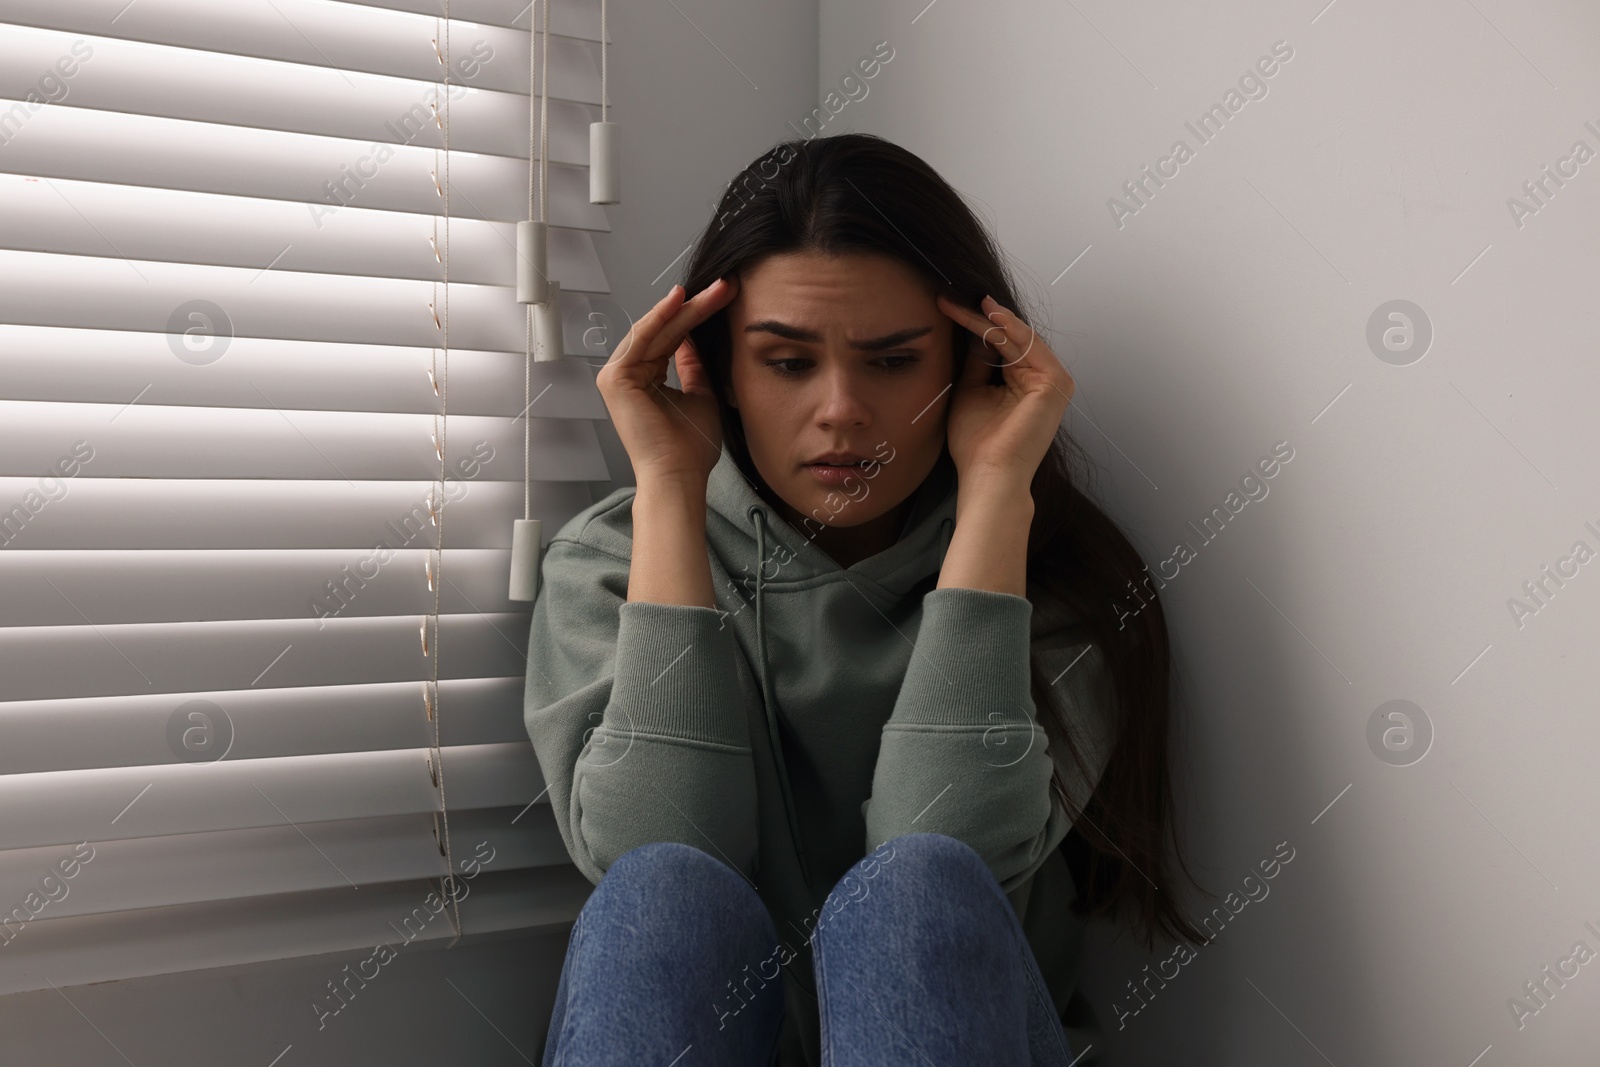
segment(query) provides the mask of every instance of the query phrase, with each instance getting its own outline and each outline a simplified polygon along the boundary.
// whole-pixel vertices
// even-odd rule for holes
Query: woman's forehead
[[[740,291],[728,310],[740,328],[752,323],[770,321],[810,330],[835,332],[842,326],[854,338],[876,337],[914,324],[925,324],[940,317],[931,287],[913,270],[891,257],[863,254],[827,256],[816,253],[793,253],[771,256],[740,276]]]

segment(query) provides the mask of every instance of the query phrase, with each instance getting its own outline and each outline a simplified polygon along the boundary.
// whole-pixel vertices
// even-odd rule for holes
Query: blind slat
[[[429,813],[438,810],[438,793],[429,775],[425,748],[249,760],[19,774],[0,777],[0,850],[319,822]],[[545,787],[530,744],[500,744],[441,748],[451,810],[531,804]]]
[[[338,216],[323,212],[324,205],[342,211],[367,208],[443,216],[442,201],[432,175],[436,150],[408,145],[376,147],[370,142],[69,107],[42,107],[6,141],[0,162],[7,173],[291,201],[309,214],[309,205],[317,204],[325,223]],[[527,160],[451,152],[452,219],[520,220],[528,217]],[[557,138],[561,126],[551,119],[551,218],[596,218],[587,201],[587,170],[575,167],[557,151],[562,141],[579,141],[576,128],[567,138]],[[573,197],[581,177],[584,191],[581,203]],[[587,145],[587,123],[583,123],[581,141]]]
[[[118,405],[0,401],[0,475],[19,476],[48,468],[60,455],[57,436],[63,427],[75,429],[93,446],[94,477],[175,478],[333,478],[341,481],[437,478],[440,460],[430,435],[436,420],[430,415],[361,412],[291,411],[281,408],[160,407],[141,403]],[[502,417],[453,416],[442,449],[446,469],[459,479],[521,475],[522,424]],[[529,431],[537,446],[553,439],[581,440],[584,432],[575,420],[541,420]]]
[[[0,588],[5,588],[7,624],[14,626],[80,625],[86,616],[98,625],[171,622],[313,618],[365,618],[431,612],[435,596],[427,587],[425,568],[436,554],[418,537],[409,548],[390,543],[359,550],[177,550],[0,552]],[[453,614],[481,611],[501,613],[525,610],[528,605],[508,600],[508,557],[504,550],[445,548],[440,611]]]
[[[0,774],[154,765],[168,762],[180,751],[193,760],[204,744],[226,744],[226,759],[241,760],[371,750],[426,747],[433,742],[433,724],[424,718],[423,681],[250,689],[0,702]],[[524,675],[440,680],[440,743],[451,746],[522,742],[525,738],[522,704]],[[204,732],[188,739],[168,735],[174,723]],[[208,718],[193,718],[183,707],[203,708]],[[213,747],[209,754],[221,758],[223,749]]]
[[[62,454],[60,433],[75,433],[92,447],[94,478],[304,479],[327,478],[346,484],[374,480],[421,480],[438,476],[439,458],[430,435],[434,418],[426,415],[229,408],[168,407],[0,401],[0,475],[16,477],[50,469]],[[468,484],[479,479],[521,477],[522,423],[495,417],[455,416],[443,447],[447,476]],[[536,419],[529,428],[535,471],[562,455],[580,452],[594,439],[594,427],[580,420]]]
[[[437,221],[433,216],[350,208],[315,218],[307,204],[55,179],[45,182],[0,175],[0,196],[16,208],[0,238],[7,249],[98,257],[112,254],[129,259],[243,268],[256,275],[269,265],[274,272],[306,272],[433,281],[442,273],[432,243]],[[451,228],[452,284],[515,285],[515,224],[453,218]],[[568,241],[551,263],[552,277],[562,278],[582,268],[567,257],[576,245]],[[572,228],[584,219],[553,220],[552,224]]]
[[[358,482],[330,481],[72,478],[65,493],[50,499],[42,470],[37,477],[0,479],[0,540],[5,540],[4,550],[140,548],[224,549],[371,548],[381,541],[394,544],[404,540],[406,524],[427,523],[428,482]],[[442,503],[451,547],[510,549],[509,516],[522,514],[523,486],[519,481],[475,481],[468,492],[456,491]],[[534,516],[570,516],[593,502],[587,484],[566,479],[607,480],[596,439],[587,436],[580,447],[559,449],[548,458],[551,468],[531,488]],[[71,448],[72,433],[61,433],[63,454]],[[593,434],[593,425],[577,420],[571,424]]]
[[[447,908],[430,918],[432,882],[379,885],[356,892],[348,887],[90,916],[33,919],[5,949],[9,966],[0,970],[0,995],[22,991],[323,954],[339,954],[328,970],[331,980],[356,950],[370,957],[376,945],[390,944],[396,952],[417,952],[430,942],[447,943],[454,936]],[[575,866],[500,872],[486,869],[466,885],[459,906],[463,928],[475,934],[507,930],[568,929],[594,888]],[[92,862],[78,877],[95,874]]]
[[[0,628],[0,677],[5,678],[7,695],[17,700],[231,689],[422,680],[433,669],[421,652],[420,617],[404,617],[102,625]],[[440,678],[503,676],[526,671],[527,614],[441,615]]]
[[[170,334],[0,324],[0,395],[9,400],[66,401],[123,405],[134,399],[152,406],[257,406],[267,397],[286,410],[433,413],[440,406],[427,375],[441,355],[439,349],[234,337],[222,357],[197,374],[195,367],[176,357]],[[523,409],[524,352],[487,352],[451,346],[447,371],[451,414],[516,418]],[[535,400],[528,413],[535,419],[607,419],[608,413],[594,383],[594,369],[581,358],[531,363],[528,395]],[[631,325],[608,301],[563,293],[564,326],[569,348],[599,360]]]
[[[445,318],[443,287],[432,282],[329,274],[299,274],[269,270],[0,251],[0,319],[25,325],[68,326],[164,333],[185,319],[182,310],[208,301],[226,315],[231,335],[424,347],[443,345],[443,335],[434,318],[432,302],[437,287],[440,321]],[[513,351],[526,349],[527,312],[511,287],[460,284],[451,280],[449,310],[451,347]],[[556,252],[564,245],[567,257],[580,250],[595,255],[587,235],[573,231],[551,231],[551,262],[567,262],[557,280],[574,279],[576,288],[605,285],[596,260],[578,266]],[[507,257],[507,269],[514,269],[514,253]]]
[[[530,28],[532,6],[523,0],[452,0],[451,14],[453,18],[470,20],[477,23]],[[559,34],[599,41],[600,35],[600,0],[565,0],[550,11],[550,30],[552,35]],[[344,0],[355,5],[416,13],[434,17],[443,17],[445,0]]]
[[[425,814],[358,820],[344,820],[94,843],[93,857],[79,873],[89,876],[67,880],[68,894],[49,906],[50,919],[310,890],[360,887],[363,891],[388,883],[443,876],[446,865],[434,838],[433,819]],[[464,811],[451,815],[452,846],[458,857],[491,858],[485,870],[505,871],[570,864],[547,803],[535,805],[513,823],[517,808]],[[64,852],[60,845],[0,852],[0,900],[19,901],[37,890],[41,872],[49,872]],[[115,870],[115,881],[92,876],[100,870]]]

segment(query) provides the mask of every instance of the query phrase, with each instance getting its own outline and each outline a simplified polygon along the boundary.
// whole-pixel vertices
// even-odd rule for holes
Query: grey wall
[[[1109,1063],[1589,1065],[1600,1047],[1600,963],[1570,963],[1541,1006],[1523,990],[1583,943],[1600,954],[1594,646],[1600,630],[1600,563],[1558,562],[1600,550],[1595,283],[1600,161],[1557,163],[1579,143],[1600,152],[1600,11],[1590,4],[1268,2],[1164,3],[822,0],[819,82],[824,92],[883,40],[896,57],[829,128],[879,132],[920,154],[974,200],[1013,257],[1079,387],[1068,425],[1102,464],[1102,497],[1156,570],[1185,541],[1194,558],[1166,564],[1164,599],[1176,645],[1185,837],[1203,884],[1222,898],[1286,841],[1295,858],[1140,1006],[1126,984],[1170,951],[1145,954],[1100,928],[1089,951],[1087,987],[1109,1030]],[[1435,335],[1423,358],[1368,344],[1369,317],[1396,298],[1420,305]],[[1187,129],[1280,40],[1294,51],[1206,144]],[[1390,700],[1414,702],[1434,736],[1423,759],[1369,740],[1369,720]],[[1278,469],[1209,542],[1194,528],[1279,441],[1294,452]],[[1182,138],[1194,154],[1119,225],[1107,203]],[[1508,202],[1548,164],[1573,174],[1519,222]],[[1571,574],[1536,602],[1523,590],[1548,564]]]

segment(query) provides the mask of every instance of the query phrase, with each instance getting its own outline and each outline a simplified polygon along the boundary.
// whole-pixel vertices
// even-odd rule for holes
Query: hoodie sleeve
[[[923,600],[921,621],[908,669],[891,716],[883,728],[870,797],[865,808],[867,852],[901,833],[932,832],[956,837],[978,852],[1007,893],[1025,883],[1072,828],[1050,785],[1053,758],[1031,694],[1029,664],[1033,604],[1025,597],[985,590],[946,588],[928,591]],[[1087,758],[1097,777],[1104,763],[1107,705],[1090,683],[1100,663],[1098,649],[1046,639],[1053,658],[1040,662],[1052,680],[1073,664],[1071,686],[1060,686],[1073,728],[1089,725]],[[1063,773],[1075,802],[1082,801],[1094,787],[1064,761]]]
[[[539,591],[532,612],[523,718],[542,772],[560,835],[576,866],[596,885],[618,856],[644,843],[671,841],[693,845],[752,877],[757,849],[757,803],[748,714],[756,695],[732,631],[715,608],[626,601],[629,561],[572,539],[556,538],[544,552]]]

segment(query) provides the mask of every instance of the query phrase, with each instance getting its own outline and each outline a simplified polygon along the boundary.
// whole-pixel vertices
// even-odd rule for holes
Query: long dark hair
[[[1117,730],[1105,770],[1084,809],[1071,812],[1075,828],[1063,846],[1080,892],[1071,909],[1080,915],[1132,913],[1148,947],[1158,932],[1197,943],[1204,940],[1170,892],[1174,870],[1165,847],[1193,885],[1173,823],[1174,808],[1168,756],[1170,650],[1163,610],[1136,548],[1075,483],[1074,471],[1090,472],[1087,457],[1062,426],[1030,484],[1035,510],[1027,551],[1027,584],[1076,612],[1104,659],[1115,696]],[[920,157],[875,135],[851,134],[780,143],[755,160],[725,188],[715,216],[697,242],[683,285],[691,295],[774,254],[814,251],[829,255],[860,253],[886,255],[903,262],[964,306],[975,308],[986,293],[1030,323],[994,240],[958,193]],[[727,447],[753,485],[763,484],[750,460],[740,415],[728,402],[731,338],[725,310],[690,331],[718,399]],[[1085,762],[1036,659],[1031,664],[1032,694],[1048,737],[1083,768]],[[972,334],[957,326],[954,375],[959,380]],[[1145,604],[1129,618],[1113,606],[1139,600]],[[1052,771],[1054,789],[1070,809],[1058,768]]]

